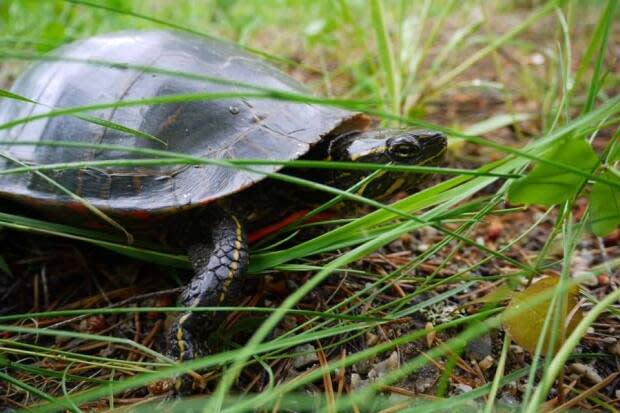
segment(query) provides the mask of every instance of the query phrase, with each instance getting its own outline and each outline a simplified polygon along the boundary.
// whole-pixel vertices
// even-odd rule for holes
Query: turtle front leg
[[[188,247],[188,256],[196,274],[180,296],[179,304],[190,308],[195,307],[239,304],[240,294],[248,264],[248,251],[245,231],[240,221],[234,216],[221,209],[202,218],[205,222],[195,222],[190,229],[191,239],[197,241]],[[206,343],[207,336],[217,328],[224,318],[224,312],[208,313],[188,310],[176,319],[169,333],[169,352],[171,357],[181,361],[189,360],[209,353]],[[175,390],[183,394],[192,392],[194,384],[189,375],[175,379]]]

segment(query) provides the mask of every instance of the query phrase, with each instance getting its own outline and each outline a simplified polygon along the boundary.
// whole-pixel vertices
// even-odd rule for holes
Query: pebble
[[[367,332],[366,335],[366,342],[367,346],[371,347],[378,343],[379,341],[379,337],[376,335],[370,332]]]
[[[369,384],[369,380],[363,380],[360,375],[356,373],[352,373],[351,376],[351,388],[352,390],[356,390],[361,388]]]
[[[592,366],[581,363],[574,363],[569,366],[569,371],[573,372],[593,384],[597,384],[603,381],[602,377],[600,376]]]
[[[474,360],[479,362],[492,355],[492,340],[490,334],[486,333],[473,339],[467,343],[465,350],[465,354],[469,360]]]
[[[379,378],[385,375],[390,372],[397,370],[400,366],[400,361],[397,351],[393,351],[388,358],[380,362],[376,363],[368,373],[368,378],[374,380]]]
[[[594,258],[589,248],[585,249],[579,250],[572,256],[571,263],[573,277],[585,277],[584,284],[594,287],[598,285],[598,280],[591,271],[592,265]]]
[[[456,394],[461,394],[469,392],[473,390],[474,389],[470,386],[466,384],[460,383],[456,383],[454,386],[455,391],[456,389]]]
[[[418,245],[417,243],[417,248],[416,248],[418,252],[423,252],[427,251],[430,247],[430,245],[425,243],[419,243]]]
[[[530,63],[533,65],[537,65],[539,66],[544,64],[545,62],[545,58],[543,54],[539,53],[532,53],[534,54],[530,55]]]
[[[594,288],[595,287],[599,286],[599,281],[597,277],[595,277],[593,273],[581,272],[575,275],[579,277],[580,277],[580,281],[583,285]]]
[[[437,381],[441,373],[434,364],[428,363],[419,369],[415,374],[414,388],[417,393],[423,393],[425,392],[437,383]]]
[[[490,355],[486,357],[483,360],[478,363],[480,368],[483,370],[487,370],[491,368],[494,364],[495,363],[495,359],[491,356]]]
[[[318,361],[318,356],[317,358],[315,347],[310,344],[302,344],[304,345],[297,346],[294,350],[294,352],[299,353],[305,353],[299,355],[293,359],[293,366],[296,368],[300,368],[314,363]]]
[[[505,392],[500,395],[499,401],[503,404],[509,407],[518,408],[520,405],[520,401],[510,393],[506,392]]]
[[[393,351],[388,358],[373,365],[368,372],[367,379],[362,379],[361,375],[357,373],[352,373],[350,378],[352,390],[358,389],[372,383],[381,377],[393,371],[397,370],[400,366],[400,360],[397,352]]]

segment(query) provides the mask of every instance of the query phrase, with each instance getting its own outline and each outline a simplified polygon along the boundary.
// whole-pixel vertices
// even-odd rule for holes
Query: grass
[[[525,385],[516,410],[530,412],[574,404],[611,411],[618,408],[609,387],[589,389],[586,383],[570,383],[563,366],[578,352],[597,352],[612,365],[611,356],[592,339],[606,335],[602,325],[617,325],[618,244],[590,234],[587,224],[594,207],[583,202],[593,184],[618,192],[616,146],[620,116],[619,81],[612,50],[618,47],[620,12],[615,1],[541,1],[529,6],[517,1],[461,2],[353,1],[153,1],[11,0],[0,4],[0,81],[5,85],[0,101],[25,98],[8,92],[11,79],[28,63],[67,41],[113,30],[168,28],[228,39],[260,54],[325,97],[281,93],[256,85],[245,85],[242,95],[322,104],[360,110],[376,116],[386,126],[422,125],[442,130],[450,136],[449,168],[399,168],[403,173],[427,172],[443,175],[441,182],[389,204],[273,171],[267,176],[330,193],[334,201],[346,199],[366,206],[364,215],[326,227],[320,236],[298,240],[295,226],[262,244],[251,256],[252,275],[299,282],[289,295],[271,295],[272,307],[240,302],[240,307],[198,310],[231,312],[227,326],[247,332],[242,342],[229,334],[223,351],[178,365],[127,332],[136,320],[151,326],[147,314],[180,311],[180,307],[147,304],[153,292],[110,305],[104,302],[0,317],[0,378],[7,395],[0,406],[41,411],[116,408],[127,403],[135,410],[153,409],[162,396],[131,391],[182,372],[210,369],[211,395],[180,401],[168,407],[184,411],[190,407],[207,411],[432,411],[468,408],[492,412],[511,388]],[[554,356],[542,357],[542,339],[525,365],[512,362],[508,336],[497,339],[498,349],[490,354],[498,360],[489,371],[470,366],[465,354],[470,341],[500,333],[504,300],[482,299],[487,292],[517,289],[539,275],[557,272],[561,279],[545,318],[555,341],[566,310],[562,304],[583,241],[599,244],[600,265],[586,270],[610,277],[608,285],[583,286],[587,315]],[[0,212],[0,228],[42,234],[92,244],[157,265],[174,275],[173,267],[188,268],[187,257],[154,250],[144,245],[126,245],[123,233],[86,230],[22,216],[21,211]],[[554,168],[583,182],[559,205],[515,209],[505,203],[511,182],[526,175],[531,166]],[[41,117],[71,115],[155,141],[159,138],[89,116],[88,110],[239,96],[203,93],[50,110]],[[135,159],[104,161],[89,167],[181,164],[198,165],[218,162],[164,150],[106,147],[131,152]],[[571,139],[587,138],[606,157],[594,171],[545,156]],[[396,349],[401,364],[360,389],[351,387],[351,373],[385,358]],[[27,277],[46,271],[37,261],[24,269],[14,247],[0,248],[0,272]],[[72,324],[49,329],[54,320],[92,320],[99,314],[118,328],[88,333]],[[37,173],[85,167],[83,162],[35,166],[14,163],[0,173]],[[303,354],[316,353],[317,365],[287,377],[287,362]],[[422,394],[414,390],[421,370],[435,368],[437,381]],[[255,171],[275,164],[235,159],[219,165]],[[27,340],[13,340],[18,334],[55,338],[59,345],[40,345]],[[32,117],[6,120],[0,130],[36,120]],[[323,162],[292,162],[291,167],[327,167]],[[502,222],[505,234],[489,235],[492,222]],[[409,238],[413,244],[391,255],[391,248]],[[56,141],[50,145],[89,149],[93,147]],[[436,306],[457,306],[443,319]],[[411,320],[428,319],[437,318],[422,329]],[[175,76],[201,79],[197,74],[173,72]],[[528,246],[542,232],[545,238],[540,245]],[[276,334],[271,332],[294,319],[292,325]],[[474,383],[467,392],[457,390],[462,383]],[[370,335],[379,337],[375,345],[368,345]],[[111,356],[92,350],[106,347]],[[357,166],[378,170],[377,165]]]

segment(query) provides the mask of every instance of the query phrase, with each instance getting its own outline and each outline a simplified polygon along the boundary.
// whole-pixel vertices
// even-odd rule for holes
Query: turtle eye
[[[418,142],[414,137],[406,136],[401,136],[399,137],[391,138],[387,140],[388,153],[393,157],[399,159],[406,159],[414,157],[419,154],[421,148]]]

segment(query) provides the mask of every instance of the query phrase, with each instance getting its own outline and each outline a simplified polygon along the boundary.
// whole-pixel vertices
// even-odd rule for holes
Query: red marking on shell
[[[88,213],[88,209],[84,204],[77,202],[67,203],[67,207],[74,212],[75,212],[81,215],[85,215]]]
[[[80,224],[89,229],[98,230],[107,228],[106,224],[93,215],[88,215],[91,213],[88,209],[84,204],[77,202],[73,202],[66,204],[66,207],[81,217],[85,217],[87,219],[79,220]],[[79,222],[74,219],[72,219],[71,222]]]
[[[300,210],[289,215],[284,218],[283,219],[272,224],[254,231],[248,234],[248,243],[252,244],[304,218],[310,211],[308,210]],[[306,222],[308,223],[320,221],[331,218],[334,213],[327,212],[323,212],[309,218]]]
[[[152,214],[146,211],[140,210],[130,210],[132,211],[127,211],[123,214],[129,217],[143,221],[147,221],[151,219],[152,218]]]

